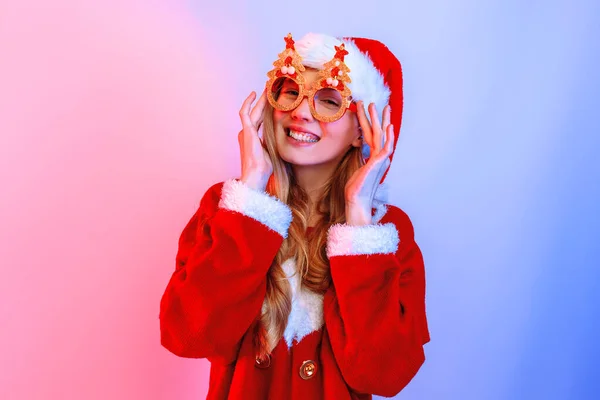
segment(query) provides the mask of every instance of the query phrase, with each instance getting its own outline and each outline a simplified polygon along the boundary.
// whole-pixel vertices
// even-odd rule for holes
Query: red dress
[[[372,394],[391,397],[401,391],[415,375],[425,360],[423,345],[430,341],[425,310],[425,279],[422,255],[415,241],[412,225],[407,215],[397,207],[388,205],[379,223],[361,227],[338,224],[329,228],[327,248],[333,283],[324,296],[311,292],[300,285],[292,258],[283,264],[292,289],[292,311],[284,334],[267,362],[258,363],[252,335],[261,312],[266,290],[266,274],[287,233],[292,217],[289,207],[268,194],[250,189],[235,179],[213,185],[205,194],[198,209],[181,234],[175,269],[161,300],[160,309],[161,344],[175,355],[192,358],[207,358],[211,363],[208,399],[371,399]]]

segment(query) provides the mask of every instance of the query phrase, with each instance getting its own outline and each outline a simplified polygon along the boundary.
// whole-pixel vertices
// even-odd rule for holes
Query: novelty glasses
[[[345,113],[347,109],[356,112],[356,104],[352,102],[351,92],[347,84],[351,82],[349,74],[350,70],[344,62],[344,58],[348,53],[344,48],[344,44],[335,47],[336,53],[332,60],[324,64],[323,69],[319,70],[317,79],[310,89],[306,89],[306,79],[301,72],[305,71],[301,56],[296,52],[292,37],[289,33],[286,38],[286,49],[280,54],[278,59],[273,63],[274,67],[267,75],[269,79],[266,85],[266,91],[268,100],[275,109],[282,111],[290,111],[296,108],[307,96],[310,110],[314,118],[323,122],[332,122],[341,118]]]

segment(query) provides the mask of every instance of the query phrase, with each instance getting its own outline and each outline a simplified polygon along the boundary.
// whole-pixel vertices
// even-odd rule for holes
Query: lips
[[[287,136],[288,135],[289,137],[290,131],[293,131],[304,134],[316,140],[320,140],[320,137],[307,129],[299,126],[294,125],[290,125],[292,126],[288,126],[285,130]]]

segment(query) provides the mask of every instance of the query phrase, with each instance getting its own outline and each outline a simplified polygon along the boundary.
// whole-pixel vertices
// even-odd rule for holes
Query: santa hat
[[[352,93],[352,97],[354,101],[362,100],[366,106],[373,102],[381,118],[381,113],[388,102],[391,107],[391,122],[394,127],[394,150],[389,160],[393,158],[400,131],[403,107],[403,84],[401,64],[391,51],[382,43],[373,39],[359,38],[338,38],[322,34],[309,33],[295,42],[295,49],[302,58],[302,64],[310,68],[322,69],[324,64],[333,59],[336,52],[335,46],[339,46],[343,43],[348,54],[344,57],[344,62],[349,67],[351,82],[347,84]],[[364,143],[363,148],[363,154],[365,158],[369,158],[369,147]],[[390,168],[387,169],[382,178],[381,182],[383,182]],[[366,116],[370,119],[368,111]]]

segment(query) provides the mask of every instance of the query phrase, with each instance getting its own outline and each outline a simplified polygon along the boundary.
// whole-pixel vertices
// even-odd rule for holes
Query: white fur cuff
[[[256,190],[250,188],[240,181],[232,179],[224,182],[219,207],[225,209],[241,213],[262,223],[278,233],[285,238],[287,238],[288,230],[292,220],[292,213],[290,208],[278,199],[265,192]]]
[[[399,242],[399,237],[397,229],[393,223],[382,224],[359,226],[352,226],[344,224],[337,224],[330,227],[328,232],[327,253],[328,257],[344,255],[383,254],[392,254],[397,251]]]

